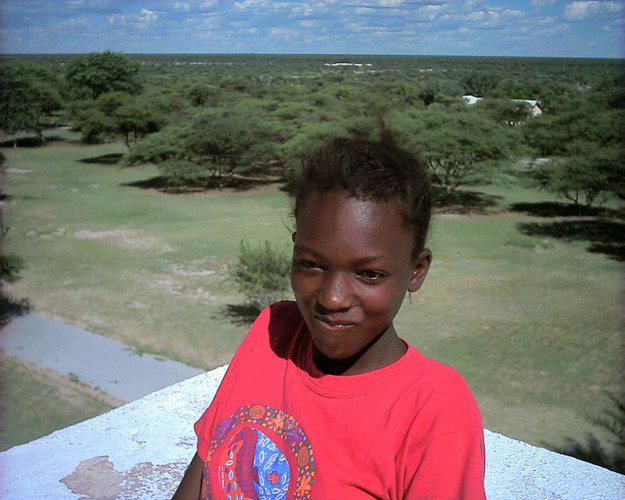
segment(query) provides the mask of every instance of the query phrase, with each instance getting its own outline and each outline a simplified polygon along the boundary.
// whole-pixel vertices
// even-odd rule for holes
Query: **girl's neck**
[[[313,360],[316,367],[319,371],[329,375],[356,375],[376,370],[387,366],[399,360],[406,352],[407,346],[397,335],[392,324],[377,336],[366,346],[355,354],[347,358],[339,359],[333,359],[326,356],[313,345]]]

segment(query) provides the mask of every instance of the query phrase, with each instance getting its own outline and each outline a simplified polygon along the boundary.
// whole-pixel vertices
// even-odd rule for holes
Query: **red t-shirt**
[[[266,308],[254,323],[233,359],[211,405],[195,425],[198,441],[198,454],[205,462],[201,498],[300,499],[462,499],[479,500],[484,498],[484,452],[483,433],[479,409],[465,382],[455,370],[425,357],[411,346],[398,361],[384,368],[360,375],[346,376],[325,375],[316,369],[312,360],[312,342],[296,304],[292,302],[281,302]]]

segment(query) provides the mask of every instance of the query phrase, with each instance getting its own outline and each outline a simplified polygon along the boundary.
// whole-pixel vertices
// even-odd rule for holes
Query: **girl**
[[[483,499],[484,447],[480,413],[467,385],[456,371],[422,355],[398,336],[392,322],[408,292],[416,292],[424,281],[433,255],[424,247],[431,214],[430,184],[424,168],[415,158],[398,148],[377,143],[340,139],[321,149],[307,162],[295,190],[295,227],[291,280],[295,302],[279,302],[268,307],[260,314],[234,357],[210,407],[195,425],[199,447],[173,499],[437,499]]]

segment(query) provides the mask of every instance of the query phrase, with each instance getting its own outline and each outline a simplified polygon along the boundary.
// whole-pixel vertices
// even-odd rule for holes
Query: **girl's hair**
[[[431,216],[431,184],[425,168],[419,160],[409,153],[393,145],[361,140],[345,139],[336,139],[321,148],[304,160],[303,172],[295,182],[293,193],[294,199],[293,212],[296,220],[300,210],[311,193],[324,195],[331,192],[344,191],[351,197],[364,200],[381,201],[399,200],[404,205],[403,216],[405,225],[415,233],[414,256],[418,255],[424,248]]]

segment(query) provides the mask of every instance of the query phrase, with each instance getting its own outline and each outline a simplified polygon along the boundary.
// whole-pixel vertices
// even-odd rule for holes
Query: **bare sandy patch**
[[[164,243],[161,238],[153,236],[142,230],[123,229],[96,231],[86,229],[74,232],[73,236],[78,239],[89,240],[99,240],[111,243],[123,249],[136,250],[152,250],[160,247],[161,253],[168,252],[173,249]]]
[[[204,285],[195,281],[191,282],[187,280],[170,276],[161,276],[153,280],[147,281],[149,288],[160,290],[164,290],[167,294],[178,297],[188,298],[201,301],[207,303],[214,303],[221,302],[220,298],[216,295],[205,289]],[[206,275],[193,275],[196,276],[208,276]],[[207,275],[212,276],[213,272]]]
[[[5,170],[7,173],[20,174],[26,174],[31,173],[35,170],[30,169],[26,169],[14,168],[10,167]]]

